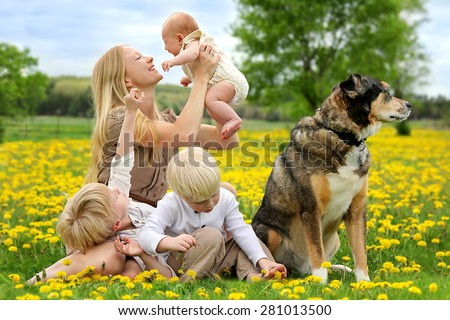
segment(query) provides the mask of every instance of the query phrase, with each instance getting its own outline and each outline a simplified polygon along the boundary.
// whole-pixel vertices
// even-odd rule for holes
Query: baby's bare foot
[[[237,118],[238,119],[232,119],[225,123],[223,127],[221,132],[221,136],[222,140],[224,140],[228,139],[241,128],[241,119]]]

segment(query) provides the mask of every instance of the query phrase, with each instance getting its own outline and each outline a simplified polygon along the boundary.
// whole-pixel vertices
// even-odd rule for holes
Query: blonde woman
[[[121,46],[112,47],[99,59],[94,68],[92,76],[92,86],[96,115],[96,124],[93,132],[91,146],[92,155],[91,164],[86,177],[86,183],[98,182],[107,184],[110,176],[110,169],[116,165],[112,161],[116,153],[119,138],[126,112],[124,97],[134,88],[138,89],[142,94],[141,102],[134,121],[134,165],[131,173],[129,198],[148,206],[150,211],[167,191],[168,185],[165,178],[166,164],[177,150],[178,147],[196,144],[206,148],[211,147],[218,149],[232,148],[238,145],[237,135],[226,141],[222,141],[220,136],[221,128],[219,124],[217,127],[201,124],[204,108],[204,101],[208,82],[216,67],[218,58],[210,45],[202,45],[200,57],[193,65],[196,82],[192,88],[188,101],[178,117],[171,111],[160,112],[155,104],[155,87],[163,76],[155,69],[152,57],[144,56],[138,51],[128,46]],[[89,266],[94,267],[94,272],[104,275],[124,274],[132,278],[142,270],[134,259],[125,259],[125,255],[115,252],[113,241],[105,241],[81,252],[77,251],[62,259],[46,269],[46,278],[54,278],[60,270],[68,275],[77,273]],[[146,217],[142,211],[140,221],[133,221],[133,226],[142,225]],[[124,144],[129,143],[131,136],[124,136]],[[65,259],[72,261],[69,266],[62,264]],[[74,247],[69,242],[67,247]],[[30,284],[37,279],[32,278]]]

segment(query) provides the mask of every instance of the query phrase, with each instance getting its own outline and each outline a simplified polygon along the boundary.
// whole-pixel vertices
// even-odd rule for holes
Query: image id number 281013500
[[[287,304],[283,305],[263,304],[260,307],[259,314],[262,316],[281,316],[285,315],[300,316],[306,316],[304,315],[312,316],[314,315],[319,316],[324,315],[328,316],[331,315],[332,311],[331,305],[325,304],[324,305],[320,304],[298,304],[293,305]]]

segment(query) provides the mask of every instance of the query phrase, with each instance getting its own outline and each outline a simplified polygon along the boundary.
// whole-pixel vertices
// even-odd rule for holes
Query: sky
[[[70,75],[81,76],[90,76],[94,65],[98,58],[110,48],[119,44],[126,44],[155,59],[155,64],[164,76],[162,83],[179,83],[179,79],[183,74],[180,67],[174,67],[167,73],[162,71],[161,62],[172,56],[165,51],[161,35],[161,26],[168,15],[176,11],[185,11],[195,17],[201,29],[213,36],[221,49],[235,60],[240,57],[235,48],[239,40],[231,36],[230,27],[237,18],[236,0],[143,0],[139,1],[117,0],[0,0],[0,42],[13,44],[21,49],[28,48],[31,56],[38,58],[39,64],[37,69],[50,76]],[[422,25],[418,31],[419,39],[430,59],[430,72],[427,85],[421,87],[418,93],[430,96],[443,95],[450,98],[450,0],[428,0],[426,5],[429,21]]]

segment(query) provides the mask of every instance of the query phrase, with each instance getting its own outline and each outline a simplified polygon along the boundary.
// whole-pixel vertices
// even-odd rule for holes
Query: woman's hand
[[[219,55],[211,44],[203,43],[200,47],[199,55],[197,59],[190,64],[190,69],[195,81],[199,77],[205,76],[208,80],[211,78],[215,71],[217,64],[220,59],[220,53]]]

